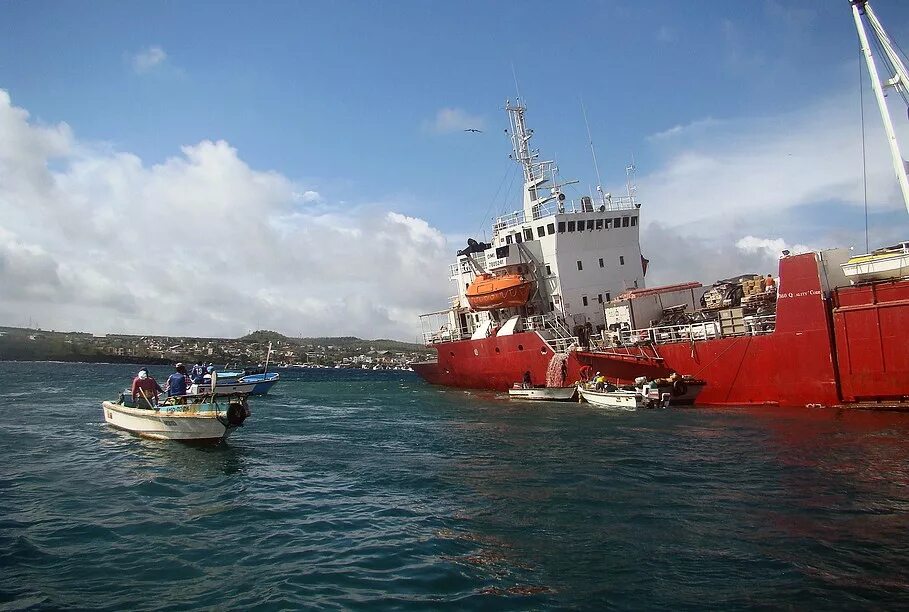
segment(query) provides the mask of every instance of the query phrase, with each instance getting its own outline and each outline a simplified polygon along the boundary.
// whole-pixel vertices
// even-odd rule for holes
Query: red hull
[[[780,288],[775,331],[771,334],[659,345],[654,348],[618,348],[609,353],[573,352],[568,362],[568,382],[576,380],[581,366],[588,365],[617,381],[627,383],[639,376],[657,377],[675,371],[704,379],[707,383],[697,402],[704,405],[770,405],[791,406],[852,404],[866,407],[909,408],[909,352],[906,348],[905,333],[909,328],[909,281],[895,281],[838,289],[826,300],[815,254],[788,257],[780,261]],[[530,370],[534,382],[544,382],[552,351],[536,333],[526,332],[508,336],[437,344],[438,362],[413,365],[415,370],[428,382],[449,386],[505,390]]]

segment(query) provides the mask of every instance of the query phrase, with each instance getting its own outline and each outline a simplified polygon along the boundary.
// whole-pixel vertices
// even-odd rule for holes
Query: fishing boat
[[[152,408],[140,408],[131,403],[128,391],[116,402],[104,401],[102,405],[105,421],[110,426],[147,438],[155,439],[203,442],[224,441],[237,428],[243,425],[250,413],[246,394],[240,393],[222,394],[212,393],[172,398]]]
[[[509,396],[513,398],[518,399],[541,401],[567,401],[571,400],[575,397],[577,390],[575,386],[561,387],[554,387],[532,386],[521,383],[515,383],[508,391]]]
[[[626,410],[633,410],[651,407],[647,398],[638,390],[632,390],[611,388],[613,390],[597,390],[586,385],[580,384],[577,387],[577,391],[581,398],[588,403],[596,407]]]
[[[411,364],[426,382],[447,386],[507,390],[527,372],[540,381],[556,359],[565,361],[569,379],[578,380],[581,368],[588,366],[622,385],[632,384],[636,377],[663,378],[674,372],[687,372],[706,382],[697,400],[699,405],[834,406],[909,410],[909,357],[904,347],[909,324],[909,259],[906,243],[860,256],[845,248],[799,253],[781,252],[776,274],[739,274],[705,287],[696,281],[644,288],[649,262],[641,254],[638,230],[643,209],[633,182],[634,165],[629,166],[625,195],[617,196],[599,189],[576,199],[568,198],[551,161],[541,161],[529,144],[533,133],[525,124],[526,107],[521,103],[506,103],[513,148],[511,156],[523,169],[523,208],[495,219],[490,245],[459,256],[448,272],[457,290],[447,309],[421,316],[425,344],[436,351],[436,359]],[[909,182],[883,89],[895,89],[894,104],[909,99],[909,72],[867,0],[851,0],[850,5],[890,150],[891,160],[905,206],[909,211]],[[524,277],[537,280],[525,304],[488,310],[473,308],[465,292],[480,274],[517,274],[522,267]],[[879,50],[886,76],[877,72],[866,22]]]

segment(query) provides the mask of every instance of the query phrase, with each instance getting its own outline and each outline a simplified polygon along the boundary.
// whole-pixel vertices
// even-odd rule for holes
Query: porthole
[[[479,353],[478,349],[475,348],[473,351],[474,355],[477,356],[479,355]]]
[[[541,354],[543,355],[547,354],[545,353],[547,352],[545,347],[541,347],[540,350]]]
[[[499,347],[495,347],[495,351],[496,353],[500,353],[500,349]]]
[[[454,352],[451,352],[449,353],[451,357],[454,357],[455,356]]]
[[[523,345],[519,344],[518,346],[518,350],[520,351],[523,351],[524,349]]]

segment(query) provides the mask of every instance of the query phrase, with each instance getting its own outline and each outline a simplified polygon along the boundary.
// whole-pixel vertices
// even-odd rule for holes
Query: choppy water
[[[909,602],[909,415],[856,412],[704,409],[609,414],[579,404],[519,404],[495,395],[430,387],[409,373],[350,371],[286,372],[271,396],[252,402],[253,415],[225,448],[201,448],[138,439],[104,426],[99,403],[127,384],[135,368],[115,365],[0,363],[0,608],[182,609],[192,607],[244,609],[316,608],[505,609],[897,608]]]

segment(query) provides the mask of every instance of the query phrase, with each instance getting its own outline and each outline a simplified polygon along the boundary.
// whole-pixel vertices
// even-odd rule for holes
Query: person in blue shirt
[[[196,365],[193,366],[190,372],[190,377],[194,385],[195,384],[202,384],[204,378],[205,372],[205,368],[200,360]]]
[[[186,395],[189,381],[185,367],[182,363],[177,363],[175,367],[175,372],[168,379],[165,386],[165,390],[169,397],[178,397]]]

